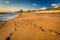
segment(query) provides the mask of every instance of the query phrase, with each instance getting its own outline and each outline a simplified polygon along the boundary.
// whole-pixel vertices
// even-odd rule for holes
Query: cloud
[[[56,8],[60,7],[59,4],[51,4],[52,7]]]
[[[38,4],[33,4],[31,5],[36,6]]]
[[[7,4],[11,2],[7,1],[6,1]]]
[[[48,8],[45,7],[41,7],[43,8],[40,8],[40,10],[44,10]]]

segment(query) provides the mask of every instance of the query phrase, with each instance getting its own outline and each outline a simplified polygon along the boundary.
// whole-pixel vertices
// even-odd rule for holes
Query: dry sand
[[[19,16],[16,18],[6,21],[2,23],[0,23],[0,40],[8,40],[5,38],[9,37],[11,37],[7,39],[10,40],[8,39],[13,40],[60,40],[60,13],[54,12],[49,13],[51,12],[41,12],[43,13],[39,12],[29,12],[27,13],[23,13]]]

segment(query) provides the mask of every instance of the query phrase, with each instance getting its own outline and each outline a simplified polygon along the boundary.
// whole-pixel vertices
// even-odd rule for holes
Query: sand
[[[60,40],[60,13],[56,12],[41,12],[43,13],[39,12],[29,12],[25,13],[20,13],[22,14],[17,17],[13,19],[0,23],[0,40]]]

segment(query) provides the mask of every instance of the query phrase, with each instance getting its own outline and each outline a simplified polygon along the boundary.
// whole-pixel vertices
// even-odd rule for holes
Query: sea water
[[[9,20],[18,16],[20,15],[17,13],[12,13],[0,12],[0,22],[2,22],[8,20]]]

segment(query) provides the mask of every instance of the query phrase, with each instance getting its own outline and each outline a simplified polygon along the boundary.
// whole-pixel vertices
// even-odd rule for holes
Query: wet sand
[[[50,12],[46,13],[36,12],[30,12],[26,13],[23,13],[19,16],[11,20],[5,21],[7,22],[0,23],[0,40],[60,40],[60,13],[55,12],[51,12],[50,14]]]

